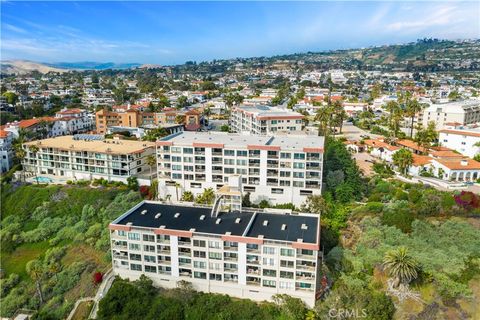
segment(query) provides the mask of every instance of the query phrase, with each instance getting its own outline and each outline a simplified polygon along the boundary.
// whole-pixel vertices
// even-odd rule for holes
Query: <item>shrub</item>
[[[100,284],[103,280],[103,274],[100,272],[95,272],[93,275],[93,283],[96,285]]]
[[[382,215],[381,220],[382,223],[389,226],[394,226],[406,233],[411,231],[412,222],[414,221],[415,217],[408,205],[408,201],[400,200],[386,206]]]

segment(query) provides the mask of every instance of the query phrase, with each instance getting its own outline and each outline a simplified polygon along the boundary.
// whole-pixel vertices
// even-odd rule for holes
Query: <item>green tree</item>
[[[150,166],[149,167],[149,173],[150,181],[152,181],[152,167],[156,166],[156,158],[154,154],[147,156],[145,160],[146,165]]]
[[[139,187],[139,185],[137,177],[131,176],[127,178],[127,185],[129,189],[134,191],[138,191]]]
[[[5,92],[1,95],[4,96],[6,98],[6,102],[9,104],[15,105],[18,100],[18,96],[14,92],[8,91],[6,92]]]
[[[408,254],[408,251],[406,247],[401,247],[395,250],[389,251],[384,255],[383,265],[391,277],[393,277],[395,281],[395,286],[402,284],[406,285],[418,277],[418,272],[419,266],[416,260]]]
[[[34,161],[38,161],[37,158],[37,154],[39,150],[39,147],[36,145],[30,145],[28,148],[31,153],[33,153],[34,160],[35,158],[36,160]],[[39,182],[37,178],[37,171],[34,167],[34,173],[37,184],[39,184]]]
[[[181,201],[191,202],[194,201],[194,196],[192,192],[190,191],[186,191],[182,193]]]
[[[407,175],[408,169],[413,163],[413,157],[412,152],[404,148],[402,148],[394,153],[392,157],[393,162],[395,166],[397,166],[399,170],[402,174]]]
[[[26,270],[29,275],[33,281],[34,281],[36,286],[36,290],[40,300],[40,304],[44,304],[44,298],[42,290],[41,280],[43,279],[44,275],[44,271],[41,262],[37,260],[30,260],[26,265]]]
[[[438,133],[436,130],[436,125],[434,121],[430,121],[427,126],[427,128],[425,128],[419,127],[415,136],[414,142],[415,141],[416,142],[421,146],[427,151],[431,146],[434,143],[438,140]]]
[[[388,123],[389,128],[393,137],[397,137],[400,130],[400,122],[403,118],[403,111],[398,102],[394,101],[390,101],[386,104],[385,109],[389,112]]]
[[[413,133],[414,125],[416,114],[423,110],[423,106],[416,100],[418,99],[412,99],[414,100],[409,100],[406,105],[406,116],[409,116],[411,120],[410,135],[410,137],[413,137]]]

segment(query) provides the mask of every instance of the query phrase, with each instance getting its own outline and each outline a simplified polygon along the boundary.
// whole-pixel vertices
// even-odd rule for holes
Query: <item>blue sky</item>
[[[424,37],[432,37],[452,39],[467,38],[480,38],[480,1],[470,2],[414,2],[363,2],[359,1],[341,2],[80,2],[18,2],[1,0],[1,49],[2,59],[26,59],[45,62],[103,61],[166,64],[182,63],[188,60],[198,61],[224,58],[257,56],[345,48],[353,48],[374,45],[409,42]]]

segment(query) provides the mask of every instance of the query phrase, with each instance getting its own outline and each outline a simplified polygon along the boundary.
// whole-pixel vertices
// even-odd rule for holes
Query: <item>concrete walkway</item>
[[[113,272],[111,268],[108,272],[104,274],[102,283],[100,285],[95,296],[96,297],[85,297],[77,300],[67,319],[67,320],[71,320],[81,302],[92,301],[94,304],[90,313],[88,319],[96,319],[98,310],[98,304],[100,300],[104,297],[110,288],[115,278],[115,274]]]

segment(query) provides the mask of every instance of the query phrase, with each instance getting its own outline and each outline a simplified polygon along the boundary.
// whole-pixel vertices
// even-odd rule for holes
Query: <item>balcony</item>
[[[314,271],[315,271],[315,266],[310,265],[300,264],[297,263],[297,269],[305,270]]]
[[[126,254],[117,254],[113,253],[112,255],[113,259],[128,260],[128,255]]]
[[[181,246],[191,246],[191,241],[178,241],[178,245]]]
[[[237,261],[238,259],[237,257],[227,256],[225,256],[224,259],[226,261]]]

